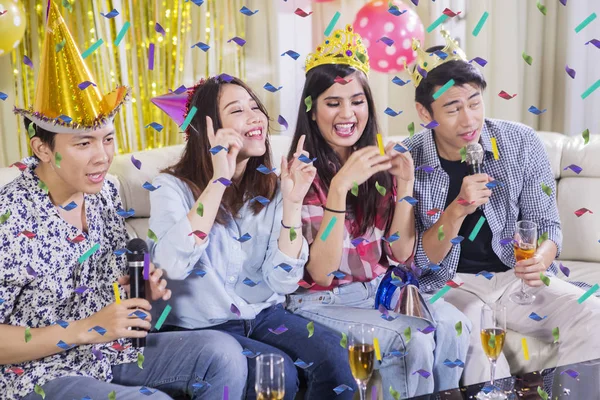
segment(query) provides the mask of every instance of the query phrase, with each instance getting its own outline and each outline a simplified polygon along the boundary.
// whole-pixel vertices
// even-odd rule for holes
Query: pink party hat
[[[183,124],[187,110],[186,107],[189,95],[194,88],[190,88],[183,91],[178,90],[151,99],[151,102],[161,109],[163,111],[179,126]]]

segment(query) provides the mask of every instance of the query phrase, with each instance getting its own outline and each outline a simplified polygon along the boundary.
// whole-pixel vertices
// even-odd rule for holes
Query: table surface
[[[546,392],[550,400],[561,399],[570,400],[591,399],[600,399],[600,359],[527,373],[523,375],[497,380],[495,384],[506,392],[509,400],[526,399],[542,399],[538,391],[538,387]],[[412,398],[414,400],[452,400],[475,399],[475,395],[487,384],[481,383],[465,387],[445,391],[435,394],[421,396]]]

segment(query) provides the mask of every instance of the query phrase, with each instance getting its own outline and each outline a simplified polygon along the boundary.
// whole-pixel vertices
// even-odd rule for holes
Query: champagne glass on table
[[[285,393],[285,384],[284,359],[281,355],[273,354],[261,354],[256,359],[256,376],[255,389],[257,396],[257,400],[283,400]]]
[[[483,390],[476,395],[477,400],[503,400],[507,399],[506,393],[494,386],[494,379],[496,364],[498,358],[502,352],[506,336],[506,307],[499,304],[484,304],[481,311],[481,329],[480,333],[483,349],[490,362],[491,389],[489,391],[489,386],[484,386]]]
[[[533,257],[537,248],[537,243],[538,237],[537,226],[533,221],[518,221],[517,224],[514,244],[513,244],[515,256],[517,262],[528,259]],[[532,294],[525,292],[525,283],[523,279],[521,279],[521,290],[513,293],[508,298],[513,302],[520,305],[529,305],[533,303],[536,297]]]
[[[349,360],[351,371],[358,385],[360,394],[360,400],[366,400],[366,394],[367,384],[372,374],[374,366],[375,352],[373,342],[373,327],[365,324],[354,324],[349,327],[348,339],[349,347]]]

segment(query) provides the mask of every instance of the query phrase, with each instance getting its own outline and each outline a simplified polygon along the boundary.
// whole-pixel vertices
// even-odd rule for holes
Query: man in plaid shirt
[[[433,127],[417,134],[404,142],[411,152],[417,170],[415,180],[417,243],[415,263],[425,271],[420,279],[420,289],[425,292],[439,291],[450,279],[463,286],[450,290],[443,298],[468,316],[473,325],[471,342],[462,380],[467,385],[488,380],[490,375],[490,364],[480,344],[480,312],[484,303],[499,303],[507,307],[507,327],[521,334],[535,337],[545,342],[553,343],[553,328],[559,327],[559,366],[600,357],[600,341],[592,339],[594,326],[600,323],[600,299],[592,297],[581,304],[577,303],[585,284],[572,284],[555,277],[557,270],[556,258],[560,255],[562,236],[555,195],[555,183],[543,145],[533,129],[518,123],[484,118],[483,94],[486,83],[480,71],[462,57],[452,56],[435,66],[419,65],[428,72],[416,77],[416,108],[425,126]],[[512,245],[516,224],[520,219],[536,222],[541,240],[533,257],[516,263]],[[484,150],[483,173],[469,175],[467,164],[462,161],[465,145],[479,142]],[[508,295],[521,289],[521,278],[525,283],[527,292],[536,296],[534,303],[528,306],[514,304]],[[496,378],[510,376],[510,367],[502,354],[497,362]],[[433,95],[452,78],[455,84],[434,100]],[[544,319],[533,321],[529,315],[534,311]],[[498,158],[494,156],[492,142],[497,142]],[[428,49],[427,53],[443,50],[442,46]]]

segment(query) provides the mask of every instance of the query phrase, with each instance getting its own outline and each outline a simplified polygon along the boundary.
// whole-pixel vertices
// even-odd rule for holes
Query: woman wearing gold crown
[[[365,323],[373,326],[380,345],[382,362],[377,365],[383,381],[384,398],[392,400],[391,387],[403,398],[458,387],[461,368],[449,368],[443,364],[445,360],[464,360],[468,346],[468,335],[456,336],[455,325],[461,320],[466,332],[469,328],[468,320],[455,308],[441,299],[429,307],[430,314],[426,319],[397,314],[391,317],[385,307],[375,310],[375,293],[391,262],[397,264],[406,262],[412,254],[415,238],[413,210],[409,201],[396,202],[412,195],[414,176],[412,159],[409,153],[391,143],[386,146],[382,155],[376,143],[377,119],[367,77],[369,69],[368,55],[359,35],[348,25],[345,29],[336,31],[307,58],[307,72],[292,149],[306,134],[305,149],[316,158],[317,176],[304,200],[302,212],[303,232],[310,245],[309,260],[306,267],[304,291],[289,296],[288,309],[307,318],[344,333],[348,332],[348,324]],[[404,278],[413,276],[400,270]],[[290,158],[299,156],[291,153]]]
[[[150,394],[160,400],[188,393],[193,399],[220,397],[227,385],[233,398],[240,398],[245,385],[247,369],[241,346],[226,334],[213,331],[185,333],[148,334],[151,324],[149,300],[169,299],[171,292],[161,278],[163,271],[152,267],[147,285],[148,300],[141,298],[120,299],[128,290],[127,266],[124,252],[128,239],[123,217],[119,215],[122,204],[115,185],[105,179],[114,155],[114,128],[112,120],[126,97],[127,89],[122,87],[104,97],[97,88],[78,89],[78,83],[93,80],[56,6],[51,4],[34,106],[29,109],[14,109],[25,118],[34,155],[18,164],[24,173],[0,190],[0,365],[4,366],[0,379],[0,398],[13,400],[96,398],[141,399]],[[113,281],[121,285],[120,293],[113,289]],[[60,52],[56,53],[56,43],[65,44]]]

